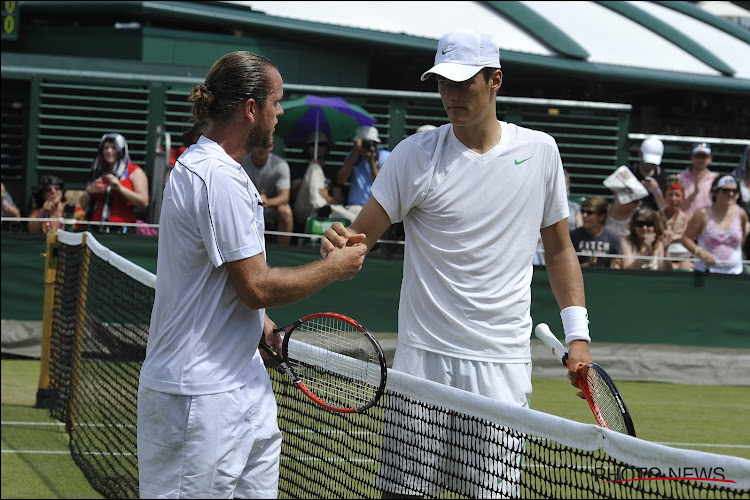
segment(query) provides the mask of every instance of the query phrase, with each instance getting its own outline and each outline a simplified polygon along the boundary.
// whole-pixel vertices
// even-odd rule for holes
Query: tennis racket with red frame
[[[326,409],[340,413],[360,413],[375,405],[384,393],[387,376],[387,366],[382,348],[373,336],[361,323],[347,316],[330,312],[325,312],[308,315],[274,331],[284,333],[281,354],[261,340],[259,346],[267,352],[308,398]]]
[[[587,401],[599,425],[612,430],[632,436],[636,436],[632,419],[623,398],[614,382],[607,372],[599,365],[595,363],[583,364],[578,368],[579,376],[578,380],[579,386]],[[564,366],[568,367],[568,352],[563,345],[553,334],[547,324],[541,323],[535,329],[536,336],[550,348],[555,356],[561,361]]]

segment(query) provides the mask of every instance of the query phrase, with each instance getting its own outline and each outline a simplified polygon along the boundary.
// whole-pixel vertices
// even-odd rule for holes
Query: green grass
[[[63,426],[49,417],[48,410],[34,408],[40,361],[4,359],[2,366],[2,498],[102,498],[89,484],[70,456],[68,449],[69,440]],[[619,382],[619,387],[632,414],[638,437],[647,440],[700,451],[750,458],[750,387],[697,386],[651,383]],[[533,409],[592,425],[594,420],[586,403],[575,396],[575,391],[565,379],[534,379]],[[57,452],[57,454],[9,453],[23,450]],[[8,422],[26,422],[23,426]],[[44,423],[52,425],[28,425],[32,423]],[[289,444],[295,440],[288,435]],[[684,446],[676,443],[693,443]]]
[[[69,454],[69,439],[64,427],[50,417],[48,410],[35,408],[40,361],[2,359],[2,385],[1,428],[2,456],[1,497],[5,499],[16,498],[103,498],[90,485]],[[19,451],[44,451],[53,453],[16,453]],[[26,425],[7,424],[9,422],[26,422]],[[51,425],[29,425],[39,423]]]
[[[750,460],[750,387],[691,385],[637,382],[617,382],[618,386],[632,416],[637,436],[648,441],[666,443],[673,447],[694,449],[699,451],[738,456]],[[536,410],[585,423],[596,423],[587,404],[575,396],[575,390],[567,380],[543,379],[534,379],[531,407]],[[674,443],[696,443],[689,446]]]

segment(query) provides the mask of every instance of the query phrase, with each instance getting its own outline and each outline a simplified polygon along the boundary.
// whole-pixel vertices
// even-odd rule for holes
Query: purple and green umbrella
[[[307,95],[301,98],[281,103],[284,113],[280,118],[275,131],[288,142],[297,143],[303,143],[312,132],[324,132],[331,142],[341,141],[353,138],[358,127],[374,125],[375,119],[369,113],[359,106],[349,103],[340,97],[323,97],[312,95]],[[317,159],[317,133],[316,138],[314,154]]]

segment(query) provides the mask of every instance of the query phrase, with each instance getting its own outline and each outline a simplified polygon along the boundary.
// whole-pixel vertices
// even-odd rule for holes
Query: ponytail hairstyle
[[[273,90],[268,73],[270,68],[277,68],[274,64],[265,57],[245,51],[236,51],[223,56],[213,64],[204,82],[194,87],[188,100],[193,103],[192,115],[194,121],[198,123],[219,122],[226,122],[230,120],[236,111],[240,107],[249,99],[254,99],[262,109]]]

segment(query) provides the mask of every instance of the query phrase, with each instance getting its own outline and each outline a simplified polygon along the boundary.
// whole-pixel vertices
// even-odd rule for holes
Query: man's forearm
[[[552,290],[560,309],[572,306],[578,306],[585,307],[585,297],[581,267],[576,256],[575,252],[571,250],[564,250],[552,255],[545,257],[546,266]]]

